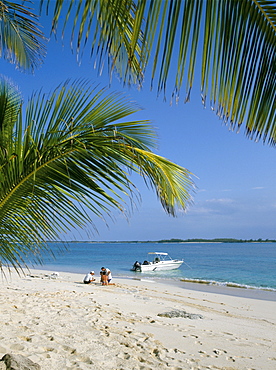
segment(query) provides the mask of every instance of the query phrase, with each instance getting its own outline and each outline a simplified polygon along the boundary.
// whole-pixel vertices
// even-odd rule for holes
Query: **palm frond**
[[[143,17],[143,11],[139,10],[135,11],[136,7],[132,0],[99,0],[95,1],[87,0],[56,0],[54,8],[49,0],[40,0],[40,11],[46,8],[47,13],[53,11],[52,32],[56,33],[59,25],[62,29],[62,38],[64,35],[66,26],[69,22],[71,26],[71,46],[77,53],[78,58],[80,61],[84,47],[90,47],[90,56],[96,56],[96,63],[99,74],[101,74],[105,63],[107,62],[110,75],[110,79],[114,70],[118,74],[124,83],[141,85],[143,80],[143,76],[140,56],[141,52],[140,48],[142,36],[140,26],[141,17]],[[64,21],[61,25],[60,15],[62,10],[65,15]],[[136,19],[133,18],[134,14],[136,14]],[[144,2],[142,9],[146,6]]]
[[[185,101],[189,100],[196,70],[196,63],[201,64],[201,95],[205,105],[208,98],[212,109],[232,129],[239,130],[242,124],[249,138],[266,142],[274,145],[276,141],[275,130],[275,111],[276,103],[275,99],[276,31],[275,24],[276,6],[275,2],[253,0],[227,0],[223,1],[209,0],[203,1],[199,0],[171,1],[162,2],[163,6],[156,9],[156,14],[145,14],[145,27],[153,21],[158,22],[157,33],[158,42],[154,50],[153,36],[147,33],[144,34],[144,43],[150,38],[155,63],[153,68],[152,79],[158,78],[158,93],[165,91],[168,79],[172,76],[176,69],[175,85],[173,95],[179,100],[182,84],[186,81],[186,94]]]
[[[94,229],[93,216],[104,219],[107,215],[111,216],[114,208],[124,212],[129,199],[133,199],[136,193],[136,189],[130,178],[129,171],[138,172],[153,186],[165,210],[174,216],[177,209],[185,209],[191,200],[190,192],[193,188],[192,175],[185,169],[167,160],[152,153],[151,149],[155,144],[155,135],[147,121],[127,121],[128,116],[140,110],[134,105],[129,103],[119,94],[107,94],[105,90],[99,90],[90,86],[89,81],[78,80],[71,83],[67,81],[50,94],[38,93],[33,95],[28,102],[24,120],[21,105],[13,129],[11,143],[6,149],[6,160],[0,157],[0,254],[4,262],[9,262],[19,269],[29,255],[39,261],[40,257],[39,250],[47,247],[46,240],[56,240],[61,232],[66,232],[75,226],[82,227],[89,223]]]
[[[21,4],[17,4],[14,2],[3,0],[0,3],[0,57],[2,57],[9,62],[16,65],[16,68],[23,70],[32,71],[42,63],[45,55],[45,47],[44,43],[46,39],[43,34],[37,21],[37,16],[32,11],[32,9]]]
[[[80,51],[81,39],[86,45],[89,35],[93,38],[91,53],[97,53],[102,64],[104,55],[111,57],[110,72],[115,64],[120,77],[125,81],[141,84],[147,69],[151,68],[152,87],[157,79],[157,92],[165,94],[169,84],[173,96],[178,102],[183,84],[186,88],[184,102],[189,101],[197,67],[201,70],[201,97],[204,104],[208,101],[211,109],[233,130],[239,131],[243,126],[248,138],[275,145],[275,114],[276,16],[276,1],[258,0],[165,0],[139,0],[129,1],[113,0],[108,2],[100,0],[71,0],[64,25],[68,23],[69,15],[73,15],[75,24],[73,32],[78,29],[78,37],[77,50]],[[52,28],[56,29],[59,15],[65,4],[64,0],[57,0]],[[170,86],[170,81],[174,81],[174,86]],[[132,76],[137,73],[137,80]],[[42,5],[46,1],[41,0]]]
[[[274,127],[275,123],[275,54],[276,39],[275,26],[266,15],[266,8],[262,6],[263,1],[248,1],[207,2],[207,13],[211,15],[205,20],[209,30],[204,34],[204,45],[208,44],[209,38],[217,40],[204,49],[203,58],[207,62],[202,64],[202,94],[204,98],[209,94],[211,105],[221,119],[233,129],[239,130],[242,124],[249,139],[261,140],[275,145],[276,139]],[[276,4],[274,4],[274,14],[276,14]]]
[[[18,89],[10,80],[3,76],[2,78],[0,75],[2,82],[0,85],[0,150],[5,151],[9,145],[8,141],[12,140],[13,135],[12,134],[15,122],[16,122],[22,101],[20,93]]]

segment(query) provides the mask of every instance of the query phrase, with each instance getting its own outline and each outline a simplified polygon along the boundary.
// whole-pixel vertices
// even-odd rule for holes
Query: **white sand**
[[[102,286],[97,282],[88,286],[81,283],[84,275],[64,273],[60,273],[57,279],[52,279],[46,271],[32,270],[30,276],[19,277],[14,273],[1,281],[0,296],[1,312],[0,357],[7,353],[21,354],[40,364],[42,369],[56,370],[73,369],[113,370],[118,369],[237,369],[276,370],[276,327],[276,301],[253,299],[195,290],[144,280],[134,280],[114,279],[116,286]],[[193,319],[181,317],[173,318],[163,317],[157,315],[174,310],[183,310],[191,314],[202,315],[202,318]]]

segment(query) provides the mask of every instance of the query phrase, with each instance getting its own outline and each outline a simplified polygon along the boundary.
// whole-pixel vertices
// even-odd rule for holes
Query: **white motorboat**
[[[154,257],[153,261],[149,261],[145,260],[143,263],[136,261],[133,265],[131,271],[144,272],[158,271],[165,270],[171,270],[179,268],[183,263],[185,261],[181,260],[173,259],[167,254],[169,253],[161,252],[149,252],[148,254],[154,255]]]

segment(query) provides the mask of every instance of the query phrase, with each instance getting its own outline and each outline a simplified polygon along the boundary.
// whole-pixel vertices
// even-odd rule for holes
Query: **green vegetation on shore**
[[[70,242],[79,243],[161,243],[159,244],[166,243],[271,243],[271,242],[275,243],[276,241],[276,240],[272,239],[242,239],[226,238],[204,239],[198,238],[194,238],[196,239],[172,239],[154,240],[142,241],[138,240],[120,241],[69,241],[70,244]]]
[[[157,242],[162,243],[173,243],[177,242],[181,243],[184,242],[191,243],[195,242],[198,243],[202,242],[215,243],[246,243],[259,242],[257,243],[266,242],[276,242],[276,240],[266,239],[264,240],[260,238],[258,239],[243,239],[225,238],[205,239],[197,238],[199,239],[187,239],[183,240],[181,239],[177,239],[161,240]]]

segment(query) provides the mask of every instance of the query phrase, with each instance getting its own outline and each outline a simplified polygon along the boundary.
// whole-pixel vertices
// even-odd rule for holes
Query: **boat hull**
[[[157,262],[155,263],[151,262],[148,264],[141,264],[141,265],[137,267],[133,267],[132,271],[145,272],[162,271],[167,270],[171,270],[179,268],[183,263],[185,261],[177,260],[173,260],[171,261],[163,261]]]

